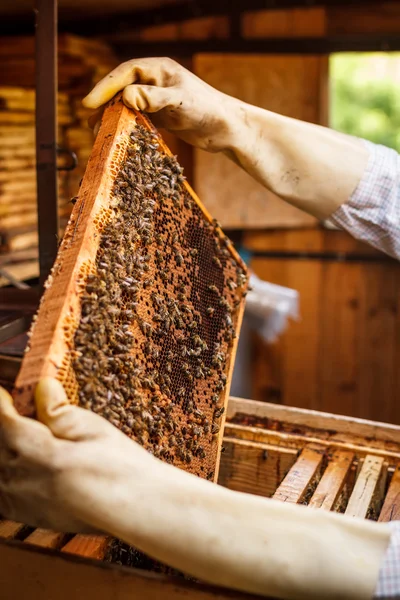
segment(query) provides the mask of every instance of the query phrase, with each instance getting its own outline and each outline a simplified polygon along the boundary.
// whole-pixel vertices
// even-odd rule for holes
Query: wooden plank
[[[104,558],[112,538],[101,535],[88,535],[80,534],[74,536],[72,539],[68,541],[66,545],[62,547],[62,552],[73,554],[90,558],[102,560]]]
[[[285,394],[284,383],[286,375],[285,370],[284,356],[285,348],[285,334],[272,344],[266,344],[264,340],[255,332],[253,332],[251,342],[251,352],[252,356],[249,368],[251,383],[251,397],[256,400],[270,402],[283,403]],[[287,263],[280,261],[266,261],[261,259],[251,261],[250,266],[257,276],[268,281],[285,285],[287,281]]]
[[[279,421],[284,423],[337,434],[350,435],[355,439],[366,438],[371,447],[380,447],[380,443],[392,444],[392,449],[398,448],[400,452],[400,426],[340,415],[330,413],[283,406],[246,399],[238,398],[231,396],[228,404],[227,417],[228,421],[234,419],[251,418],[268,424],[268,420]]]
[[[371,441],[359,439],[355,441],[349,436],[346,441],[337,439],[328,432],[306,432],[290,433],[286,432],[283,424],[283,431],[258,427],[244,426],[232,423],[227,423],[225,427],[225,435],[231,437],[268,444],[281,446],[301,450],[309,444],[314,444],[328,449],[333,449],[348,450],[357,454],[358,457],[363,457],[369,454],[373,451],[376,456],[383,457],[392,463],[397,462],[400,456],[399,446],[388,443],[379,443],[373,446]]]
[[[295,461],[297,456],[296,450],[230,438],[224,438],[223,443],[224,451],[221,456],[220,469],[218,483],[233,490],[267,497],[271,497]]]
[[[68,534],[52,531],[44,529],[38,528],[33,531],[24,541],[26,543],[45,548],[53,549],[57,549],[62,545]]]
[[[258,600],[256,596],[227,590],[223,588],[185,581],[183,578],[174,578],[131,568],[125,568],[107,563],[99,563],[70,554],[34,548],[24,544],[8,544],[0,542],[1,586],[2,597],[8,600],[20,600],[26,598],[30,600],[58,600],[85,599],[108,600],[112,599],[125,600],[208,600]]]
[[[388,491],[381,511],[378,520],[384,522],[400,520],[400,465],[397,465],[392,477]]]
[[[377,490],[384,464],[384,459],[381,457],[367,455],[358,476],[347,506],[345,512],[346,515],[356,517],[365,518],[369,511],[374,500],[374,496]]]
[[[358,416],[365,416],[373,420],[377,419],[392,423],[400,424],[400,407],[395,385],[395,379],[398,371],[396,357],[400,350],[400,338],[397,334],[396,327],[399,321],[396,304],[400,295],[400,269],[397,263],[391,264],[367,264],[362,266],[362,273],[360,305],[360,317],[358,333],[358,351],[357,355],[358,371],[357,381],[358,397],[358,407],[354,414]]]
[[[290,287],[298,291],[300,298],[300,308],[301,320],[288,322],[286,330],[273,345],[268,345],[263,342],[259,343],[258,353],[254,356],[253,369],[265,375],[268,368],[267,364],[272,354],[274,361],[274,374],[269,373],[273,389],[276,388],[276,400],[283,404],[312,409],[320,408],[320,388],[318,384],[318,373],[320,357],[320,314],[321,308],[320,297],[322,270],[322,264],[317,261],[278,260],[254,257],[251,261],[250,265],[255,274],[264,280],[281,285]],[[258,397],[255,399],[267,401],[275,398],[270,397]],[[254,381],[257,375],[256,371],[253,376]],[[276,372],[280,376],[278,382]],[[264,381],[264,386],[269,385]]]
[[[299,457],[290,470],[274,494],[272,499],[290,503],[301,503],[305,500],[310,488],[318,474],[322,466],[322,462],[324,457],[324,452],[316,446],[310,446],[304,448]]]
[[[367,256],[374,255],[384,255],[370,246],[353,238],[346,231],[327,230],[323,229],[307,228],[308,229],[270,230],[249,230],[244,233],[242,243],[248,249],[254,251],[285,251],[319,253],[340,253],[344,252]]]
[[[343,451],[336,451],[329,459],[328,465],[309,503],[309,507],[320,508],[326,510],[333,510],[344,488],[354,457],[353,452]]]
[[[15,538],[25,527],[25,525],[20,523],[8,520],[3,520],[5,521],[0,521],[0,538],[8,540]]]
[[[317,408],[323,411],[368,418],[367,414],[359,411],[357,382],[358,384],[358,372],[360,312],[360,301],[362,293],[362,266],[358,264],[346,263],[323,263],[322,268],[322,279],[320,296],[318,300],[320,304],[320,342],[317,361],[318,373],[319,404],[312,408]]]
[[[300,9],[262,10],[246,12],[243,16],[243,37],[253,38],[296,37],[322,37],[326,29],[326,12],[324,8],[302,8]]]
[[[369,3],[357,6],[340,6],[327,8],[327,25],[329,34],[334,35],[364,33],[371,33],[375,34],[382,33],[398,33],[400,25],[400,7],[397,1],[387,1],[389,2]]]

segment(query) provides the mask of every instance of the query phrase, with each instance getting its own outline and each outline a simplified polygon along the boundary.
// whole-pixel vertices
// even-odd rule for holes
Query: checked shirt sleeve
[[[364,141],[370,153],[368,163],[364,174],[356,189],[347,202],[334,212],[329,219],[337,226],[348,231],[351,235],[400,260],[400,156],[396,151],[370,142]]]
[[[392,532],[389,545],[387,549],[383,562],[380,569],[377,586],[374,596],[374,600],[400,600],[400,521],[394,521],[388,524],[391,526]]]

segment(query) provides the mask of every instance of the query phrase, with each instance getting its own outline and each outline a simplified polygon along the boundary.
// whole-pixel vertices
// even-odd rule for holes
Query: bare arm
[[[372,523],[230,491],[159,461],[99,416],[68,404],[62,387],[56,380],[43,380],[36,395],[40,423],[18,416],[9,396],[0,390],[0,514],[32,525],[69,531],[100,530],[120,538],[154,557],[203,580],[241,590],[288,599],[367,599],[372,597],[390,534],[387,525]]]
[[[358,139],[343,135],[327,128],[296,120],[239,102],[235,112],[238,132],[242,129],[241,136],[232,137],[231,145],[225,153],[232,158],[251,175],[266,187],[291,204],[320,219],[326,219],[343,204],[351,196],[361,179],[368,161],[368,150]]]
[[[368,159],[368,151],[358,140],[322,127],[288,118],[247,104],[214,89],[170,59],[155,59],[131,60],[121,65],[99,83],[84,100],[84,105],[96,110],[123,88],[125,104],[153,114],[156,125],[165,127],[193,145],[213,152],[222,151],[270,190],[304,211],[323,219],[328,217],[347,200],[357,186],[364,172]]]

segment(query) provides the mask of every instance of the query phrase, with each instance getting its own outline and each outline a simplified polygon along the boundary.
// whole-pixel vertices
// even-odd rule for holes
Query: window
[[[330,57],[330,126],[334,129],[394,148],[400,152],[400,53],[345,53],[335,54]]]

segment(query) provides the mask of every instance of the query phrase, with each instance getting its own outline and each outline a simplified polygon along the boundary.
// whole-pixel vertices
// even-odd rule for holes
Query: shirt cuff
[[[379,572],[378,582],[374,596],[374,599],[385,600],[392,600],[400,598],[400,521],[395,521],[388,523],[392,530],[390,542],[385,554],[384,559]]]
[[[363,176],[356,189],[347,201],[332,214],[329,220],[339,227],[346,230],[353,236],[396,258],[400,259],[400,237],[399,233],[400,215],[400,157],[398,153],[391,149],[362,140],[369,152],[369,159]]]

